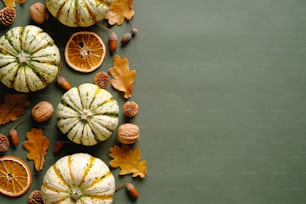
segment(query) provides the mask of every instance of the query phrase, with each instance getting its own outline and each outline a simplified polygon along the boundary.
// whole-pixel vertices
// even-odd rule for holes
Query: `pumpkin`
[[[51,15],[58,19],[60,23],[70,27],[87,27],[95,24],[95,23],[104,19],[109,9],[109,5],[111,2],[111,0],[46,0],[46,6],[49,11]]]
[[[60,52],[58,48],[51,37],[39,27],[32,25],[23,26],[12,28],[0,38],[0,79],[3,84],[10,88],[13,88],[17,91],[26,93],[28,92],[32,92],[43,89],[55,79],[59,71],[60,59]]]
[[[102,160],[87,153],[76,153],[74,154],[65,156],[56,161],[46,172],[43,178],[41,189],[42,197],[45,204],[51,204],[55,203],[60,204],[70,204],[74,203],[91,204],[108,204],[112,203],[115,190],[115,180],[109,168]]]
[[[66,135],[72,142],[88,146],[94,145],[109,138],[118,125],[118,119],[119,107],[117,102],[107,90],[103,89],[92,83],[84,83],[79,86],[69,89],[61,98],[61,102],[58,104],[56,109],[57,125],[61,132]]]

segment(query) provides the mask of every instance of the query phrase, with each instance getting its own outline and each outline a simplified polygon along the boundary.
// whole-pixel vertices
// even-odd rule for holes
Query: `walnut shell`
[[[30,16],[35,23],[41,24],[45,22],[49,17],[49,13],[44,3],[38,2],[36,2],[32,4],[29,9]]]
[[[130,123],[126,123],[119,126],[117,136],[117,140],[123,144],[131,144],[135,143],[139,140],[140,134],[140,130],[138,126],[134,124]]]
[[[54,110],[54,108],[52,104],[50,102],[46,101],[42,101],[38,103],[32,108],[32,116],[35,121],[40,122],[44,122],[51,118],[53,114]]]

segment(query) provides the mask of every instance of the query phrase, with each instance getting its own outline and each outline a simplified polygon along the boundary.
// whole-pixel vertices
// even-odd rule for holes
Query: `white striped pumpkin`
[[[57,120],[57,125],[63,134],[66,134],[69,139],[75,143],[90,146],[94,145],[109,138],[118,125],[118,119],[119,107],[117,102],[109,92],[104,89],[99,88],[98,86],[91,83],[84,83],[77,87],[74,87],[69,90],[62,96],[61,101],[57,106],[56,112]]]
[[[49,11],[54,17],[58,19],[60,23],[70,27],[87,27],[95,24],[95,23],[104,19],[109,9],[109,5],[111,2],[111,0],[46,0],[46,6]]]
[[[87,153],[77,153],[65,156],[56,161],[47,171],[43,178],[41,189],[44,204],[74,204],[72,203],[81,204],[111,204],[113,201],[113,197],[115,190],[115,180],[107,165],[102,160]]]
[[[23,26],[12,28],[0,38],[0,79],[3,84],[20,92],[32,92],[43,89],[55,79],[59,71],[60,59],[60,52],[58,48],[51,37],[39,27],[32,25]]]

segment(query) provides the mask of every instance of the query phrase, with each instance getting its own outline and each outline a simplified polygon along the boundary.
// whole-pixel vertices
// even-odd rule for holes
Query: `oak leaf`
[[[20,93],[8,93],[4,95],[3,103],[1,104],[0,105],[0,124],[3,125],[12,121],[13,121],[17,120],[18,116],[24,115],[25,113],[25,108],[27,108],[30,104],[30,102],[28,98],[28,95]]]
[[[23,143],[23,147],[28,151],[27,158],[34,161],[34,166],[36,171],[41,171],[43,168],[45,161],[45,156],[47,152],[50,143],[48,137],[44,136],[43,134],[43,130],[39,128],[32,128],[26,135],[27,141],[26,139]]]
[[[121,25],[124,23],[125,19],[130,20],[131,20],[135,13],[133,5],[133,0],[113,0],[106,15],[105,19],[108,19],[108,23],[111,25],[112,25],[116,24]]]
[[[138,147],[133,148],[135,149],[130,149],[129,145],[122,144],[121,147],[117,145],[114,145],[114,146],[110,148],[110,151],[109,156],[114,159],[110,161],[110,166],[114,168],[116,168],[120,167],[120,170],[119,175],[123,175],[132,174],[132,177],[137,177],[138,175],[141,179],[145,177],[147,172],[146,169],[146,160],[141,160],[141,155],[140,148]]]
[[[134,86],[133,84],[135,80],[136,74],[136,70],[129,70],[129,62],[127,58],[120,58],[120,56],[119,55],[115,55],[113,59],[113,67],[110,68],[109,71],[113,78],[111,81],[112,86],[116,89],[120,91],[124,92],[124,98],[129,99],[132,95],[132,94]]]

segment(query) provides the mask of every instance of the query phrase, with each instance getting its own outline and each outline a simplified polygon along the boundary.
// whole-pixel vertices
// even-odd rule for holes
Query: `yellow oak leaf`
[[[138,147],[133,148],[135,149],[130,149],[129,145],[122,144],[121,147],[117,145],[112,146],[110,149],[109,157],[113,158],[110,162],[110,166],[114,168],[116,168],[120,167],[120,170],[119,175],[123,175],[132,174],[132,177],[137,177],[138,175],[141,179],[145,177],[147,173],[146,168],[146,160],[141,160],[141,155],[140,148]]]
[[[125,19],[130,20],[131,20],[135,13],[133,5],[133,0],[113,0],[111,4],[110,5],[109,10],[106,15],[105,19],[107,19],[109,24],[112,25],[116,24],[121,25],[124,23]]]
[[[19,93],[15,93],[9,94],[9,93],[4,95],[3,103],[1,104],[0,105],[0,124],[3,125],[12,121],[13,121],[17,120],[18,116],[24,115],[25,113],[25,108],[27,108],[30,104],[30,102],[28,98],[28,95]]]
[[[124,98],[129,99],[132,95],[132,94],[134,86],[133,84],[135,80],[136,74],[136,70],[129,70],[129,62],[127,58],[120,58],[120,56],[119,55],[115,55],[113,59],[113,67],[110,68],[109,71],[113,78],[111,81],[112,86],[116,89],[120,91],[124,92]]]
[[[36,171],[41,171],[43,168],[45,161],[45,156],[47,152],[50,143],[48,137],[44,136],[43,134],[43,130],[39,128],[32,128],[26,135],[27,141],[26,139],[23,143],[23,147],[28,151],[27,158],[34,161],[34,166]]]

